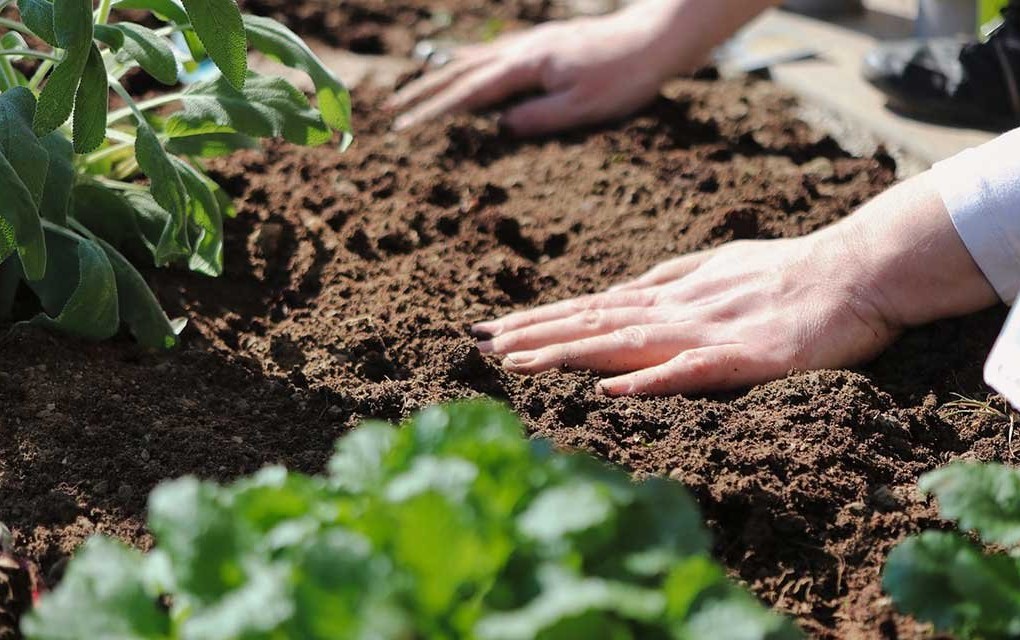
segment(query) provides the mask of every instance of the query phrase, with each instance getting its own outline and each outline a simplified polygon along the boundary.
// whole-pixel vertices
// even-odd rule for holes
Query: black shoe
[[[952,38],[917,40],[885,44],[867,55],[864,62],[864,77],[888,96],[890,108],[919,118],[996,130],[1010,129],[1020,125],[1020,8],[1013,6],[1003,10],[1004,23],[994,31],[986,42],[978,43]]]

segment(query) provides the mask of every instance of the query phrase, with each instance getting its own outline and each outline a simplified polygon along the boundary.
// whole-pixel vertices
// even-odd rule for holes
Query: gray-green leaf
[[[116,0],[113,3],[113,8],[118,9],[137,9],[148,10],[159,17],[167,19],[177,24],[181,25],[188,24],[190,20],[187,13],[181,5],[173,0]]]
[[[42,199],[39,208],[40,215],[45,219],[60,225],[65,225],[69,206],[70,198],[75,179],[75,170],[72,164],[73,156],[73,146],[60,132],[53,132],[39,140],[49,157],[49,164]]]
[[[105,139],[106,123],[109,99],[106,69],[98,48],[92,44],[75,98],[73,125],[73,145],[76,153],[87,153],[99,147]]]
[[[347,133],[351,133],[351,103],[349,93],[343,85],[298,36],[286,27],[272,19],[258,16],[246,15],[244,20],[249,40],[254,48],[287,66],[307,73],[315,85],[319,108],[325,122],[334,129]]]
[[[35,115],[36,101],[31,91],[22,87],[16,87],[0,94],[0,154],[4,154],[31,194],[36,207],[42,200],[47,179],[49,155],[33,132],[31,126]]]
[[[191,252],[187,234],[188,198],[183,182],[174,165],[160,143],[154,131],[146,123],[139,123],[136,144],[136,156],[140,169],[150,180],[150,188],[153,199],[170,214],[171,224],[166,227],[158,245],[156,259],[158,265],[165,265],[177,259],[189,256]]]
[[[0,219],[4,220],[0,228],[0,235],[4,236],[0,244],[0,251],[5,247],[16,246],[27,280],[42,280],[47,268],[47,251],[40,217],[31,193],[4,155],[0,154],[0,193],[4,194],[0,201]]]
[[[172,50],[166,40],[153,31],[143,26],[125,22],[112,25],[122,36],[122,50],[120,55],[125,55],[138,63],[140,67],[156,80],[166,85],[174,85],[177,81],[177,63]]]
[[[243,90],[239,91],[222,78],[193,85],[187,89],[182,99],[183,110],[170,116],[166,124],[166,132],[172,137],[218,133],[240,133],[257,137],[282,137],[291,142],[306,145],[322,144],[332,139],[332,131],[317,112],[311,108],[305,95],[281,78],[271,78],[250,73]]]
[[[208,55],[222,72],[229,83],[240,90],[245,83],[247,68],[247,43],[243,20],[235,0],[182,0],[193,28],[201,41]]]
[[[27,283],[39,298],[45,312],[32,319],[30,323],[55,329],[88,339],[103,340],[115,335],[119,327],[119,314],[116,284],[113,268],[102,249],[93,242],[67,229],[45,222],[48,261],[45,276],[39,281]]]
[[[36,133],[41,136],[49,133],[66,122],[72,111],[77,90],[89,58],[90,50],[93,46],[92,0],[56,0],[53,6],[53,30],[57,46],[66,50],[65,56],[50,75],[40,95],[33,127]]]
[[[59,46],[54,29],[54,4],[48,0],[18,0],[18,7],[23,23],[38,37],[51,46],[55,47]]]

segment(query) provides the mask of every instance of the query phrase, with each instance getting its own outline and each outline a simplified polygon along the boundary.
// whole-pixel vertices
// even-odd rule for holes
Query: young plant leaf
[[[60,47],[54,28],[54,6],[50,0],[18,0],[18,7],[23,23],[38,37],[52,47]]]
[[[144,174],[149,177],[152,197],[170,216],[170,223],[164,230],[157,247],[156,260],[158,265],[165,265],[177,259],[189,256],[191,251],[187,233],[188,203],[188,196],[181,178],[151,127],[145,123],[139,123],[135,145],[138,164]]]
[[[193,28],[209,56],[221,71],[229,83],[238,90],[245,85],[247,69],[247,43],[243,20],[235,0],[182,0]]]
[[[22,87],[16,87],[0,94],[0,154],[5,155],[31,194],[37,208],[42,200],[47,179],[49,155],[33,132],[31,126],[35,115],[36,101],[31,91]]]
[[[38,281],[45,275],[47,267],[47,249],[40,217],[32,195],[5,156],[0,153],[0,192],[3,196],[0,200],[0,219],[4,220],[0,228],[0,235],[4,236],[0,244],[0,251],[12,245],[16,247],[23,266],[25,277],[31,281]]]
[[[311,108],[305,95],[282,79],[265,77],[250,72],[243,90],[239,91],[222,78],[193,85],[186,90],[182,98],[183,110],[172,115],[167,120],[165,130],[172,137],[220,133],[240,133],[257,137],[282,137],[291,142],[312,146],[328,142],[332,137],[332,131],[317,112]]]
[[[117,638],[137,640],[163,640],[171,636],[171,622],[169,616],[159,605],[158,596],[147,583],[143,558],[139,552],[109,538],[97,537],[88,541],[75,557],[57,592],[46,596],[36,608],[27,615],[23,623],[23,631],[29,637],[41,640],[70,640],[82,638]]]
[[[939,631],[953,631],[965,638],[1008,638],[1020,635],[1020,566],[1017,559],[1002,554],[985,556],[979,548],[958,534],[933,531],[927,531],[900,544],[890,554],[883,572],[883,586],[901,610],[933,624]]]
[[[112,5],[114,9],[129,9],[148,10],[159,18],[173,22],[179,25],[184,25],[189,24],[190,18],[182,5],[174,0],[115,0]]]
[[[247,15],[244,19],[249,41],[254,48],[285,65],[305,72],[311,79],[316,89],[319,109],[325,122],[334,129],[346,133],[351,133],[351,105],[350,96],[346,88],[297,35],[283,25],[269,18]]]
[[[921,478],[919,486],[923,492],[934,494],[938,499],[941,513],[944,518],[956,520],[963,530],[977,532],[986,543],[998,544],[1009,547],[1020,545],[1020,470],[999,464],[957,463],[929,473]]]
[[[170,215],[158,205],[147,192],[134,192],[138,195],[132,200],[129,194],[122,195],[94,182],[84,182],[75,186],[73,190],[71,211],[74,219],[83,224],[87,229],[113,246],[121,253],[127,253],[136,260],[149,259],[155,264],[155,257],[159,240],[164,230],[170,222]]]
[[[77,90],[89,59],[90,50],[93,46],[92,0],[56,0],[53,6],[53,31],[58,46],[66,50],[64,58],[53,70],[40,94],[33,127],[37,135],[42,136],[51,132],[64,123],[71,114]]]
[[[46,275],[40,280],[27,283],[40,299],[45,312],[36,316],[28,322],[92,340],[103,340],[115,335],[119,326],[119,314],[115,276],[111,264],[102,249],[93,242],[63,227],[45,223],[47,258]]]
[[[153,78],[165,85],[175,85],[178,79],[177,63],[172,50],[166,40],[151,30],[143,26],[125,22],[116,24],[109,27],[119,33],[119,38],[113,37],[112,40],[121,42],[116,46],[108,42],[113,49],[121,51],[118,58],[125,57],[134,61]]]
[[[105,139],[109,94],[106,71],[100,52],[93,44],[90,49],[85,67],[75,97],[73,125],[73,141],[74,151],[78,153],[87,153],[99,147]]]

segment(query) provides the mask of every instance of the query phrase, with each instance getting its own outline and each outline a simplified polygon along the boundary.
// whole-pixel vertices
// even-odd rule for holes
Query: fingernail
[[[534,353],[524,352],[509,354],[504,361],[504,366],[511,368],[515,368],[527,366],[536,360],[536,356]]]
[[[394,120],[392,127],[393,130],[398,132],[406,129],[413,125],[414,121],[412,117],[405,115],[399,117]]]
[[[472,325],[470,330],[472,335],[477,338],[483,340],[488,340],[499,335],[500,331],[500,325],[496,322],[483,322]]]
[[[479,351],[483,354],[491,354],[495,352],[495,348],[493,342],[490,340],[481,340],[476,345]]]
[[[634,383],[622,378],[604,380],[598,383],[597,388],[603,393],[608,396],[619,396],[632,394],[634,390]]]

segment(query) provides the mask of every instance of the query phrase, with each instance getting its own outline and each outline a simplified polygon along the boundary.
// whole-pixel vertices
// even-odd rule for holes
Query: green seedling
[[[933,494],[938,500],[942,517],[956,522],[970,537],[957,532],[928,531],[904,541],[891,552],[883,574],[883,586],[901,610],[933,624],[938,631],[951,633],[960,638],[990,640],[1020,637],[1020,470],[999,464],[956,463],[921,477],[920,487],[923,492]]]
[[[256,146],[258,138],[280,137],[301,145],[330,143],[340,131],[342,145],[349,141],[351,104],[347,90],[294,33],[270,19],[242,15],[234,0],[101,0],[97,8],[91,0],[17,0],[20,21],[0,17],[0,233],[0,319],[10,317],[20,288],[33,292],[41,310],[27,321],[90,339],[108,339],[125,325],[141,344],[159,349],[175,346],[184,321],[170,321],[141,275],[126,256],[159,266],[180,265],[207,276],[219,276],[223,268],[223,220],[236,214],[225,192],[205,174],[203,160]],[[179,57],[187,69],[208,57],[222,73],[221,77],[137,102],[120,80],[137,67],[165,86],[177,85]],[[248,47],[308,74],[316,89],[316,106],[284,79],[262,76],[248,69]],[[149,11],[162,26],[154,29],[122,19],[118,11],[127,9]],[[187,55],[174,49],[169,37],[180,33],[189,48]],[[34,49],[25,43],[30,35],[46,45]],[[122,108],[110,109],[111,92],[121,100]],[[33,71],[25,76],[26,61],[37,61]],[[11,1],[0,0],[0,11]]]
[[[108,538],[93,538],[70,563],[63,582],[26,619],[22,628],[29,639],[52,640],[77,638],[329,640],[345,639],[474,638],[481,640],[578,639],[775,640],[801,637],[794,626],[730,582],[709,554],[710,542],[693,500],[681,485],[660,478],[635,483],[630,476],[587,457],[557,453],[548,442],[527,440],[518,419],[501,407],[482,401],[431,408],[399,427],[369,423],[341,439],[326,476],[310,477],[274,467],[227,487],[192,478],[165,483],[150,495],[147,522],[158,543],[148,556]]]

